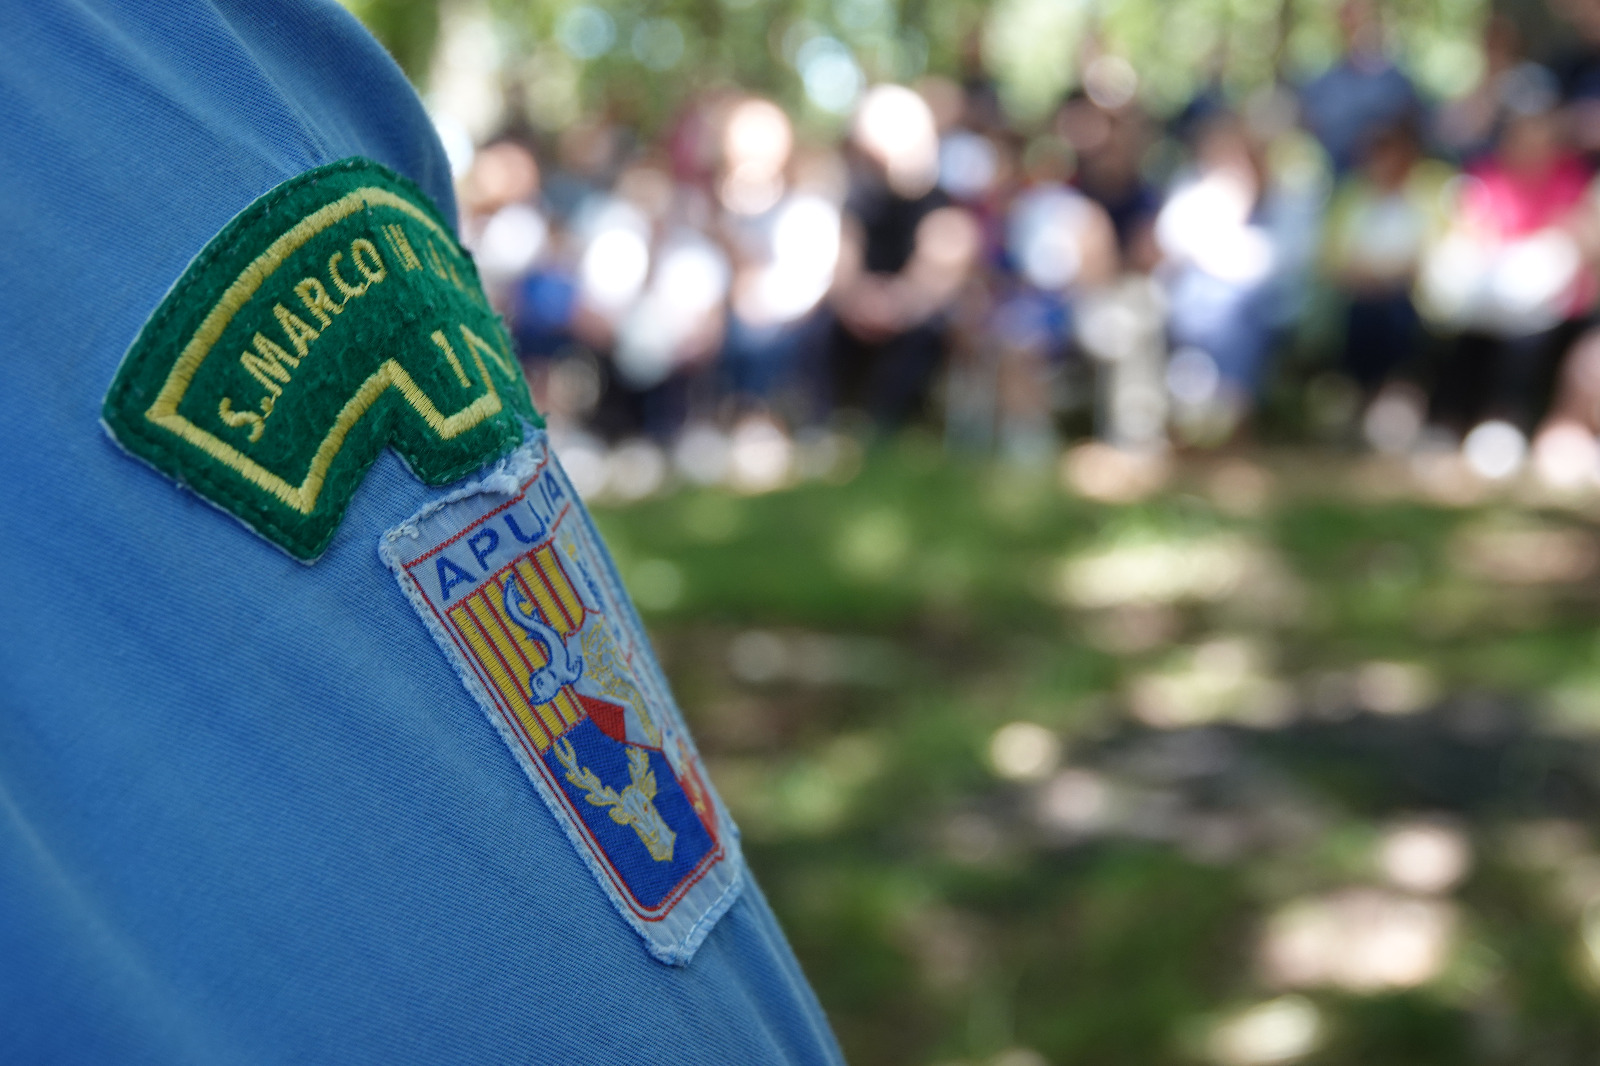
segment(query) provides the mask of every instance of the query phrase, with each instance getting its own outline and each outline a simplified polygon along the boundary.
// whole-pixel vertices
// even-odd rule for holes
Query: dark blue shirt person
[[[1348,0],[1340,8],[1340,21],[1347,48],[1337,62],[1303,87],[1300,93],[1303,123],[1327,151],[1337,174],[1344,174],[1357,165],[1369,137],[1419,110],[1420,98],[1410,79],[1386,54],[1377,12],[1367,0]]]

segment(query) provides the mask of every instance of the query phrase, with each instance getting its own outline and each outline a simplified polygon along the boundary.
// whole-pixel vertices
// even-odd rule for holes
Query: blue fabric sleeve
[[[834,1062],[839,1056],[826,1022],[761,896],[752,884],[686,968],[655,963],[607,901],[376,556],[379,534],[445,491],[421,485],[388,453],[370,471],[329,551],[314,567],[298,564],[230,518],[117,449],[98,425],[99,405],[124,351],[188,263],[234,214],[281,181],[339,157],[366,155],[415,180],[453,218],[449,171],[421,104],[382,49],[332,1],[40,0],[0,5],[0,248],[0,529],[8,563],[0,627],[0,1061],[23,1063]]]

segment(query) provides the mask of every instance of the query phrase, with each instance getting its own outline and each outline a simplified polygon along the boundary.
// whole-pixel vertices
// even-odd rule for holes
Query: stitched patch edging
[[[448,484],[517,447],[525,424],[542,425],[500,321],[483,295],[475,267],[436,208],[418,186],[371,160],[352,158],[309,171],[274,188],[239,213],[197,256],[151,316],[119,368],[103,403],[102,422],[117,444],[237,518],[301,561],[313,561],[327,547],[357,486],[383,447],[392,447],[416,476],[428,484]]]
[[[650,954],[667,964],[686,964],[741,891],[744,874],[737,830],[710,783],[649,645],[645,631],[593,526],[540,430],[483,479],[428,505],[381,538],[378,552],[457,674],[479,704],[622,919],[637,932]]]

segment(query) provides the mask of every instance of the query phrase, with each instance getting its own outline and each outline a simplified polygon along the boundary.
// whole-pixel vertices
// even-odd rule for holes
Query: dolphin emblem
[[[582,675],[584,664],[582,655],[572,651],[556,630],[541,619],[538,610],[522,593],[514,577],[508,576],[503,585],[503,603],[508,616],[534,642],[542,646],[548,663],[533,672],[529,682],[529,697],[534,705],[546,703],[553,699],[562,687],[575,681]]]

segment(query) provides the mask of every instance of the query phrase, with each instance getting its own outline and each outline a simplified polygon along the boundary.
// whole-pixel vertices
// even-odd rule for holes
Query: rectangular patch
[[[652,956],[671,964],[687,963],[714,923],[736,898],[742,882],[742,862],[732,821],[710,787],[643,629],[601,542],[541,431],[490,476],[428,507],[381,538],[381,556],[620,914],[639,933]]]

